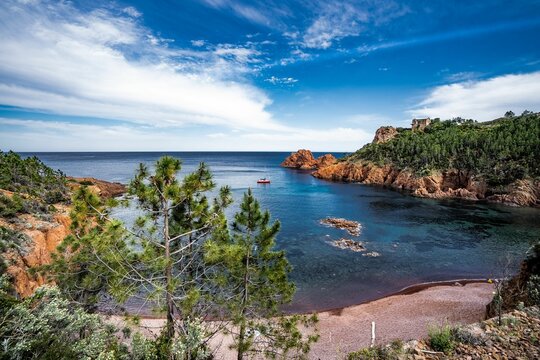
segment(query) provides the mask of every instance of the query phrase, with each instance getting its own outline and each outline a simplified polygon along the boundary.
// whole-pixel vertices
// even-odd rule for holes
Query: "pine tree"
[[[317,335],[309,335],[306,339],[298,329],[298,323],[310,328],[316,321],[316,317],[295,316],[287,317],[280,317],[279,306],[291,302],[295,289],[294,284],[287,279],[292,267],[287,260],[284,251],[275,251],[275,238],[280,228],[278,220],[270,224],[270,215],[268,211],[262,212],[258,203],[249,188],[240,206],[240,210],[234,217],[232,236],[221,239],[221,243],[213,243],[210,247],[209,255],[215,261],[223,261],[225,267],[224,271],[230,295],[226,305],[233,322],[234,347],[237,351],[237,359],[242,360],[247,353],[258,352],[272,358],[286,353],[292,350],[301,355],[308,354],[311,343],[317,340]]]
[[[219,194],[210,205],[204,193],[216,188],[209,170],[203,163],[193,174],[187,175],[181,182],[177,177],[181,167],[180,160],[166,156],[157,160],[153,174],[142,163],[129,187],[129,194],[133,196],[141,215],[130,228],[110,217],[109,208],[94,194],[84,187],[76,193],[72,214],[73,236],[68,237],[61,246],[61,251],[49,269],[64,291],[92,304],[96,303],[103,294],[111,294],[121,303],[131,296],[143,297],[148,304],[154,304],[165,313],[167,322],[162,336],[166,351],[170,351],[176,336],[188,337],[189,324],[206,315],[200,312],[212,305],[212,297],[217,296],[218,288],[212,282],[213,267],[204,263],[204,243],[215,234],[221,234],[226,223],[223,211],[231,202],[230,188],[220,188]],[[203,349],[194,349],[193,359],[196,352]]]

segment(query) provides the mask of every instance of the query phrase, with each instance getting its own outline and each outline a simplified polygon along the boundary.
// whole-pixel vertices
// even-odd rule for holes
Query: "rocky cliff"
[[[316,159],[314,157],[310,150],[301,149],[293,153],[282,162],[281,166],[290,168],[294,168],[306,170],[311,170],[320,168],[328,166],[335,163],[336,159],[333,155],[329,154],[324,155]]]
[[[377,130],[374,138],[372,142],[375,143],[384,143],[394,138],[398,135],[398,131],[394,127],[390,126],[384,126],[377,129]]]
[[[8,229],[18,236],[23,239],[21,246],[15,246],[2,255],[7,264],[6,272],[11,276],[13,287],[19,296],[24,297],[31,295],[36,288],[44,284],[46,280],[38,273],[34,271],[37,267],[49,264],[51,260],[51,255],[62,241],[70,232],[71,221],[69,216],[70,206],[65,204],[54,204],[54,212],[46,214],[19,214],[14,218],[0,218],[0,228]],[[103,197],[113,197],[123,194],[126,189],[124,185],[117,183],[112,183],[92,178],[70,178],[68,185],[72,190],[81,186],[87,186],[93,191]],[[11,197],[14,193],[0,190],[2,194]]]
[[[51,255],[62,241],[70,232],[70,228],[69,207],[56,205],[57,211],[52,217],[46,218],[28,214],[19,215],[14,221],[7,221],[4,219],[0,219],[0,226],[11,230],[22,235],[27,240],[24,248],[18,248],[9,252],[5,255],[8,265],[6,272],[11,276],[13,285],[16,291],[22,298],[31,295],[36,288],[44,284],[45,280],[40,274],[32,272],[30,269],[49,264],[51,260]]]
[[[519,180],[505,187],[490,188],[485,181],[468,172],[455,169],[434,173],[428,176],[419,177],[407,170],[399,170],[389,165],[379,166],[369,162],[352,162],[344,161],[320,168],[313,173],[315,177],[326,180],[352,182],[380,185],[394,189],[408,191],[415,196],[440,199],[447,198],[459,198],[471,200],[485,200],[517,206],[540,206],[540,180]]]

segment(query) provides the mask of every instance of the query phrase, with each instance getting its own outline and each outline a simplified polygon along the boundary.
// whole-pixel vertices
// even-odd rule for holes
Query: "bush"
[[[11,198],[0,193],[0,217],[4,217],[9,218],[16,216],[15,215],[23,210],[23,203],[22,199],[17,195],[13,195]]]
[[[384,346],[377,346],[370,348],[365,348],[358,351],[349,353],[346,358],[348,360],[390,360],[397,359],[399,355],[403,354],[403,342],[400,340],[394,340],[390,345]]]
[[[430,329],[429,334],[429,343],[431,348],[435,351],[442,352],[446,354],[450,354],[453,350],[455,345],[455,339],[454,341],[453,331],[451,327],[447,325]]]
[[[536,275],[532,275],[527,283],[527,290],[529,298],[532,304],[539,306],[540,306],[540,276]]]

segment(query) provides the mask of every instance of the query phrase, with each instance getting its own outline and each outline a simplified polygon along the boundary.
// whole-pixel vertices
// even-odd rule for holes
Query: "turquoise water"
[[[274,219],[279,219],[283,225],[276,242],[279,247],[286,250],[290,261],[294,267],[291,277],[297,286],[297,293],[289,310],[296,311],[316,310],[346,306],[380,297],[397,291],[406,286],[422,282],[467,278],[499,277],[507,257],[511,257],[515,267],[531,243],[540,239],[540,209],[516,208],[459,201],[443,201],[414,198],[391,190],[356,184],[333,183],[313,178],[308,171],[285,169],[278,166],[289,153],[167,153],[182,159],[184,163],[183,172],[193,170],[201,160],[210,165],[218,184],[232,186],[236,206],[247,187],[252,187],[263,208],[269,209]],[[164,154],[160,153],[36,153],[46,164],[73,176],[91,176],[111,181],[128,182],[140,161],[150,164]],[[344,231],[319,225],[319,220],[327,216],[347,218],[362,223],[362,233],[357,237],[351,237]],[[364,241],[369,251],[379,252],[382,256],[373,258],[331,246],[328,242],[343,237]],[[267,176],[273,182],[269,185],[256,185],[256,179]]]

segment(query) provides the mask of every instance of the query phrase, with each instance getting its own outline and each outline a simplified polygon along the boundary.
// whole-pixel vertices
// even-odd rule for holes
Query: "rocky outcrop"
[[[36,288],[46,283],[46,279],[38,272],[32,271],[41,266],[50,264],[53,253],[66,236],[70,234],[70,227],[71,221],[69,216],[70,206],[63,204],[54,204],[55,211],[51,214],[19,214],[16,218],[10,219],[0,218],[0,226],[22,235],[26,240],[24,246],[10,251],[2,255],[8,264],[6,272],[11,276],[13,285],[18,295],[24,297],[31,295]],[[115,197],[125,193],[127,187],[118,183],[113,183],[92,178],[68,178],[68,185],[72,191],[81,186],[88,186],[90,190],[105,198]],[[0,189],[0,193],[12,196],[9,192]]]
[[[12,278],[15,290],[22,298],[31,295],[37,287],[43,285],[46,281],[40,274],[31,272],[30,269],[49,264],[51,261],[51,255],[62,241],[70,232],[70,227],[69,208],[65,206],[56,205],[57,211],[51,218],[45,220],[29,214],[19,215],[15,221],[8,222],[0,218],[0,226],[4,227],[22,234],[22,235],[28,239],[28,243],[25,249],[18,249],[11,251],[4,255],[8,263],[7,272]]]
[[[350,250],[354,252],[362,252],[366,251],[366,249],[363,243],[361,242],[350,239],[340,238],[342,239],[336,240],[331,242],[332,245],[338,248],[345,250]]]
[[[341,218],[333,218],[330,217],[320,220],[321,224],[329,226],[347,231],[350,235],[355,236],[359,236],[361,231],[361,224],[355,221],[345,219]]]
[[[394,127],[390,126],[383,126],[376,130],[375,136],[372,142],[375,143],[384,143],[394,138],[398,135],[398,132]]]
[[[313,176],[322,179],[334,181],[355,182],[359,183],[381,185],[394,189],[408,191],[414,196],[439,199],[450,198],[458,198],[472,200],[485,200],[518,206],[540,206],[540,180],[519,180],[503,188],[491,189],[484,180],[467,171],[452,169],[422,177],[417,176],[408,170],[399,170],[389,165],[380,166],[367,162],[351,162],[343,161],[321,168],[314,172]]]
[[[309,150],[301,149],[296,152],[290,154],[281,164],[282,167],[295,168],[305,170],[311,170],[320,168],[328,166],[336,162],[336,158],[332,154],[327,154],[315,159],[311,151]]]
[[[83,178],[68,177],[68,184],[72,190],[80,186],[87,186],[94,192],[104,198],[109,198],[116,197],[125,193],[127,189],[125,185],[120,183],[114,182],[110,182],[89,177]]]

